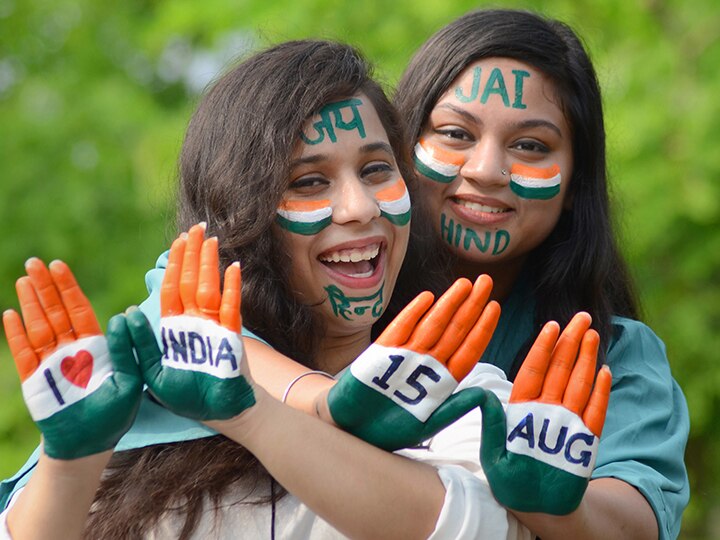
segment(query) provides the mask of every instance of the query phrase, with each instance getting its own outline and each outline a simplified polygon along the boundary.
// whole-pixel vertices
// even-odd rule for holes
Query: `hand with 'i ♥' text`
[[[3,322],[7,339],[22,383],[22,392],[31,416],[42,433],[44,452],[50,457],[67,460],[88,456],[113,448],[131,425],[139,407],[143,383],[133,352],[133,338],[125,315],[117,315],[110,320],[106,337],[102,332],[92,307],[80,288],[68,266],[60,261],[54,261],[47,267],[40,259],[32,258],[26,264],[27,275],[17,280],[16,287],[23,317],[13,310],[3,312]],[[133,331],[137,337],[152,337],[152,330],[142,314],[135,309],[136,326]]]

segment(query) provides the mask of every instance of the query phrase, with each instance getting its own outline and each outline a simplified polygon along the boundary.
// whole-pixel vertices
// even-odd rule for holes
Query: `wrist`
[[[333,426],[337,426],[332,416],[328,402],[328,397],[331,387],[331,386],[317,394],[314,400],[314,412],[316,417],[328,424]]]
[[[283,394],[281,401],[295,409],[317,417],[332,424],[333,423],[327,407],[327,395],[330,389],[336,382],[333,376],[322,371],[307,371],[297,376],[289,382]]]

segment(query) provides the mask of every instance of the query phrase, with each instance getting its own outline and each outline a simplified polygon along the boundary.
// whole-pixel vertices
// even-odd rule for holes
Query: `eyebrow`
[[[539,127],[549,129],[555,132],[559,137],[563,137],[562,133],[559,127],[553,123],[549,121],[541,119],[530,119],[512,124],[516,129],[526,129]],[[443,103],[437,107],[440,108],[446,108],[463,117],[468,121],[480,126],[484,125],[481,119],[475,115],[451,103]]]
[[[391,146],[387,143],[379,140],[378,142],[370,143],[364,145],[359,148],[360,152],[365,154],[380,150],[385,152],[394,157],[394,152]],[[304,157],[299,158],[291,161],[290,167],[294,168],[304,164],[314,164],[329,159],[329,155],[320,153]]]

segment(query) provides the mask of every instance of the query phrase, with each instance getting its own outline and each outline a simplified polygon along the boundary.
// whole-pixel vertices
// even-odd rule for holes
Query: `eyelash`
[[[381,162],[374,162],[362,168],[360,175],[363,178],[365,178],[372,175],[391,172],[393,171],[393,167],[389,163]]]
[[[538,141],[521,141],[514,143],[512,147],[522,151],[544,153],[549,153],[550,149],[545,145]]]
[[[296,189],[296,190],[313,188],[328,184],[329,182],[325,179],[321,177],[302,177],[290,183],[289,189]]]
[[[466,131],[462,129],[458,128],[444,128],[434,130],[440,135],[446,137],[450,139],[461,140],[465,141],[470,140],[470,137]]]

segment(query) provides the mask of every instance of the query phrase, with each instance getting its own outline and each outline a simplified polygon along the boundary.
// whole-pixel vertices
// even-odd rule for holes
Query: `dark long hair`
[[[528,63],[544,73],[555,85],[558,97],[572,131],[573,171],[566,197],[572,201],[571,208],[563,210],[558,223],[546,240],[531,253],[525,273],[532,277],[536,300],[535,327],[538,332],[544,321],[555,320],[564,326],[577,311],[584,310],[591,314],[605,350],[611,336],[611,316],[619,315],[637,318],[638,304],[626,265],[618,249],[611,220],[607,178],[604,125],[600,88],[590,59],[578,37],[567,25],[529,12],[514,10],[478,10],[462,16],[433,35],[418,51],[407,68],[396,90],[395,103],[406,123],[409,148],[413,147],[421,133],[435,104],[456,77],[471,63],[486,57],[505,57]],[[518,356],[524,359],[525,347]]]
[[[344,44],[310,40],[283,43],[252,56],[220,78],[203,98],[189,124],[180,157],[178,227],[181,231],[200,221],[207,221],[207,235],[218,235],[221,267],[240,260],[243,274],[242,305],[243,324],[272,344],[277,350],[311,367],[323,326],[308,307],[299,302],[288,285],[289,259],[280,239],[273,234],[276,211],[289,180],[291,156],[305,122],[328,103],[364,93],[376,109],[411,195],[416,191],[416,182],[398,116],[381,88],[371,77],[371,70],[356,50]],[[252,495],[253,486],[270,481],[270,476],[246,449],[220,436],[198,440],[150,447],[117,453],[107,468],[86,529],[87,537],[135,537],[153,527],[164,513],[173,512],[185,518],[180,537],[186,537],[195,529],[205,502],[218,507],[230,487],[239,482],[255,503],[265,503],[282,495],[281,489],[267,497]]]

